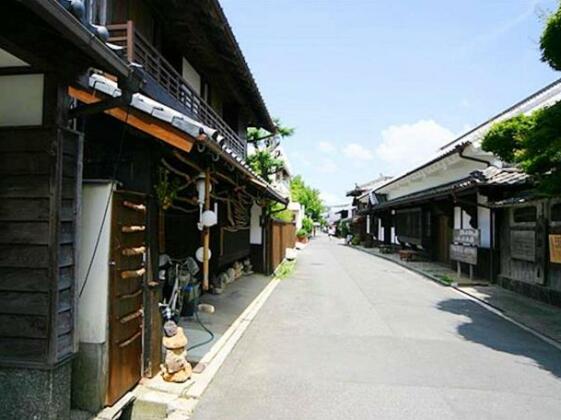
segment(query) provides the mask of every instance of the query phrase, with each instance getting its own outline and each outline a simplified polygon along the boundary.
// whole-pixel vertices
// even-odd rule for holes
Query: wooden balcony
[[[240,157],[245,159],[247,150],[245,140],[241,139],[221,117],[183,78],[179,72],[162,56],[160,52],[135,29],[132,20],[127,23],[108,25],[110,35],[109,42],[124,48],[124,54],[129,62],[134,62],[142,65],[146,73],[177,102],[182,106],[178,111],[184,112],[190,117],[218,131],[224,138],[224,144],[231,149]]]

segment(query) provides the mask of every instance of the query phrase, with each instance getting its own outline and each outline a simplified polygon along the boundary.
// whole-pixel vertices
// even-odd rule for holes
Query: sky
[[[380,175],[397,175],[430,157],[439,147],[561,76],[540,61],[539,39],[547,15],[557,8],[556,0],[220,0],[272,116],[280,118],[284,125],[296,128],[295,135],[282,141],[294,173],[302,175],[308,184],[320,190],[326,204],[346,203],[345,192]]]

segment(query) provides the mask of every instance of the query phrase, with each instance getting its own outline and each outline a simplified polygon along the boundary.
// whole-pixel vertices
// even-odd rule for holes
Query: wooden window
[[[551,221],[554,222],[561,222],[561,203],[556,203],[551,206]]]
[[[524,207],[518,207],[513,210],[513,219],[515,223],[535,223],[537,219],[537,208],[534,206],[526,206]]]

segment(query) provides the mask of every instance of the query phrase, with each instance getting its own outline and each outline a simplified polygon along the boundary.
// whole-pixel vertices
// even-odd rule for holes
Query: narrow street
[[[342,245],[337,241],[321,237],[316,239],[300,254],[294,274],[279,285],[220,370],[196,409],[195,419],[460,419],[561,419],[561,352],[485,309],[452,289],[441,286],[393,264]]]

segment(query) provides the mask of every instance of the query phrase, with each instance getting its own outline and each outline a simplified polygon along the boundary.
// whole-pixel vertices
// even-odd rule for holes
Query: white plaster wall
[[[378,222],[378,235],[377,237],[379,241],[384,241],[384,228],[383,228],[381,219],[379,219]]]
[[[29,64],[15,56],[4,50],[0,48],[0,68],[11,67],[29,67]]]
[[[454,206],[454,229],[461,229],[462,225],[462,218],[461,220],[462,215],[462,211],[460,207],[456,206],[455,208]]]
[[[201,93],[201,77],[191,64],[184,58],[182,58],[182,76],[196,92],[200,95]]]
[[[106,342],[108,315],[110,246],[111,207],[110,203],[108,213],[103,228],[98,247],[84,292],[79,299],[78,316],[79,338],[80,342],[100,344]],[[84,184],[82,192],[83,196],[80,234],[81,241],[79,253],[79,291],[85,280],[87,270],[90,263],[108,199],[112,194],[113,184],[108,182],[101,184]]]
[[[370,215],[367,215],[366,218],[366,233],[369,234],[371,233],[371,228],[370,224],[371,222]]]
[[[23,74],[21,75],[12,75],[0,76],[0,126],[35,126],[42,125],[43,111],[44,74]]]
[[[260,220],[262,213],[262,207],[254,203],[251,208],[250,221],[250,244],[257,245],[262,245],[262,228],[260,224]]]
[[[491,244],[491,216],[490,209],[482,207],[478,207],[478,226],[480,230],[480,246],[483,248],[490,248]],[[485,206],[488,202],[488,198],[478,193],[477,199],[479,204],[485,204]]]

